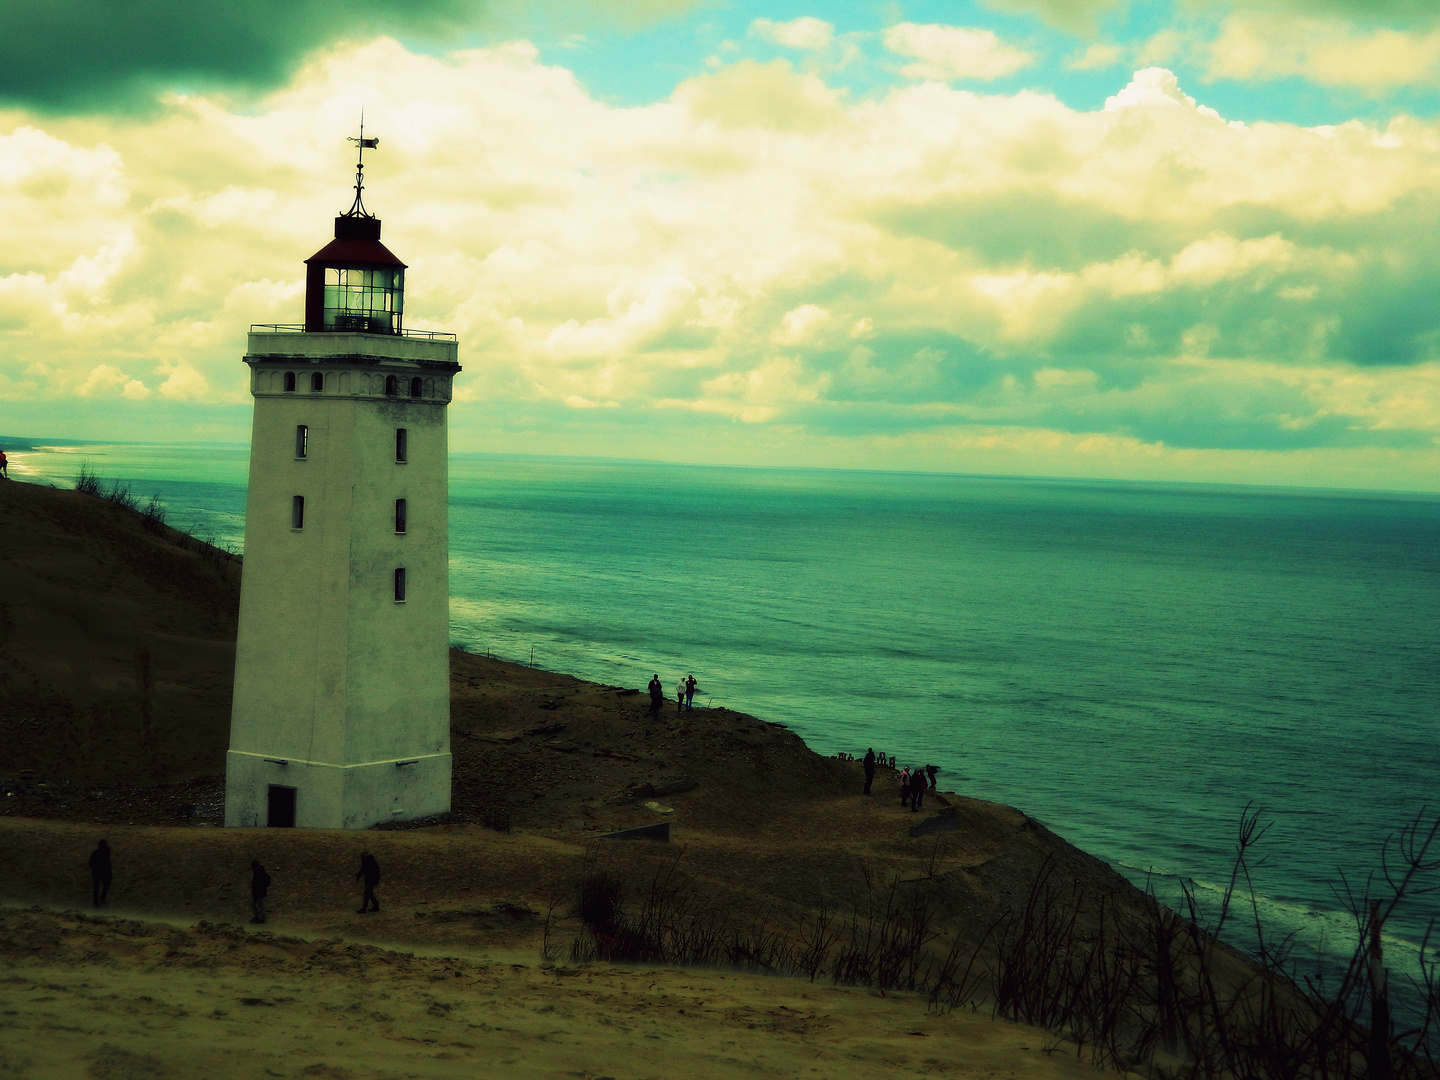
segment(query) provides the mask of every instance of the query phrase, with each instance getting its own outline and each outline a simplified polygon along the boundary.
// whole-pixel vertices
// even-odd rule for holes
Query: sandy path
[[[666,1078],[781,1077],[847,1078],[934,1075],[985,1078],[1095,1077],[1098,1071],[1077,1061],[1044,1032],[967,1013],[931,1014],[916,994],[878,996],[863,990],[734,972],[544,964],[532,952],[421,956],[333,939],[310,941],[202,923],[190,929],[65,913],[0,908],[0,1077],[109,1079],[299,1077],[365,1078],[488,1077]]]

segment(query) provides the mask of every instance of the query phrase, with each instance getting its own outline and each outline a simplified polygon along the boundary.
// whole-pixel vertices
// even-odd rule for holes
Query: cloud
[[[885,47],[898,55],[915,58],[918,62],[902,68],[902,73],[911,78],[944,81],[964,79],[994,80],[1034,63],[1034,55],[1003,42],[990,30],[931,24],[905,23],[892,25],[883,34]]]
[[[158,373],[167,376],[159,388],[159,394],[167,399],[183,401],[190,400],[203,400],[211,397],[209,383],[205,376],[192,365],[181,361],[173,361],[159,365]]]
[[[132,400],[142,400],[149,397],[151,392],[144,384],[111,366],[102,364],[93,368],[75,390],[76,395],[83,398],[112,396],[116,395]]]
[[[1066,66],[1072,70],[1099,70],[1115,66],[1123,61],[1126,54],[1125,48],[1112,43],[1094,42],[1087,47],[1084,52],[1070,60]]]
[[[515,6],[466,0],[351,0],[340,9],[325,0],[234,0],[213,4],[184,0],[148,0],[144,3],[117,3],[110,0],[47,0],[0,5],[0,99],[54,109],[80,108],[104,113],[149,102],[161,91],[183,85],[195,90],[222,87],[265,90],[282,84],[312,51],[338,41],[362,41],[384,34],[403,35],[413,41],[452,42],[489,19],[515,20]],[[687,8],[690,0],[570,0],[536,10],[520,5],[533,18],[576,25],[611,20],[644,20]]]
[[[464,367],[449,421],[457,448],[892,467],[1205,477],[1280,476],[1434,488],[1440,431],[1440,319],[1431,239],[1440,229],[1440,122],[1411,117],[1310,128],[1272,122],[1229,124],[1163,68],[1117,80],[1105,109],[1076,110],[1044,92],[977,93],[935,80],[859,96],[783,62],[740,61],[682,82],[668,99],[638,108],[609,105],[523,42],[432,57],[383,39],[319,56],[282,89],[243,110],[202,95],[171,99],[161,113],[110,125],[16,114],[0,140],[0,397],[57,433],[85,405],[108,436],[162,437],[158,419],[241,417],[248,398],[241,358],[247,325],[299,319],[305,258],[327,242],[332,217],[348,203],[350,106],[359,94],[383,146],[367,164],[367,202],[383,217],[385,242],[408,264],[406,322],[459,334]]]
[[[1208,73],[1211,77],[1253,81],[1299,76],[1324,85],[1357,87],[1374,92],[1397,87],[1440,84],[1440,28],[1409,32],[1390,28],[1360,29],[1344,19],[1299,17],[1277,12],[1240,12],[1225,17],[1218,37],[1208,45]]]
[[[1181,90],[1176,76],[1169,70],[1158,67],[1150,67],[1135,72],[1131,82],[1118,93],[1106,99],[1105,106],[1106,111],[1140,108],[1180,108],[1208,118],[1218,119],[1219,115],[1214,109],[1196,104],[1196,100]]]
[[[1100,16],[1122,5],[1120,0],[984,0],[987,7],[1011,13],[1029,13],[1056,27],[1075,33],[1088,33],[1092,31]]]
[[[750,24],[749,33],[754,36],[789,48],[807,51],[821,51],[829,48],[834,41],[834,25],[816,18],[807,16],[784,22],[776,22],[766,18],[757,18]]]

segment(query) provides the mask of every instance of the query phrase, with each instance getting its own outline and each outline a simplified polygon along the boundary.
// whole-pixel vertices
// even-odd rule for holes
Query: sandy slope
[[[0,480],[0,779],[25,770],[54,780],[69,779],[93,787],[143,785],[221,771],[227,742],[239,580],[239,563],[216,564],[179,545],[174,530],[146,531],[138,515],[81,493]]]
[[[533,954],[456,952],[446,957],[399,952],[332,939],[309,941],[205,923],[192,928],[0,908],[0,1076],[150,1080],[156,1078],[375,1077],[631,1078],[944,1076],[1014,1078],[1096,1076],[1045,1033],[967,1013],[931,1014],[914,994],[879,995],[800,980],[707,970],[543,963]]]
[[[788,932],[823,907],[848,909],[874,881],[931,906],[939,932],[974,941],[1000,913],[1020,908],[1043,867],[1063,889],[1124,907],[1141,899],[1119,876],[1014,809],[954,795],[933,795],[925,813],[945,812],[955,829],[919,839],[908,832],[921,817],[899,807],[891,774],[881,773],[873,799],[861,796],[858,764],[819,757],[784,727],[723,709],[649,717],[643,694],[465,654],[451,655],[455,812],[447,823],[396,831],[224,830],[204,813],[217,796],[226,741],[236,576],[93,498],[15,483],[0,483],[0,901],[62,909],[88,903],[87,855],[102,834],[116,851],[112,912],[194,929],[11,910],[0,912],[0,1077],[489,1076],[882,1076],[949,1073],[1002,1077],[1091,1070],[1045,1048],[1052,1037],[971,1015],[928,1016],[920,1000],[727,972],[543,969],[539,963],[543,914],[565,911],[586,868],[603,868],[639,891],[659,873],[675,873],[711,912]],[[273,873],[271,937],[247,933],[249,861],[258,857]],[[357,918],[353,875],[362,845],[378,854],[383,913]],[[604,841],[605,830],[669,821],[672,843]],[[365,940],[460,957],[423,959],[364,947]],[[555,927],[563,944],[585,933],[576,920]]]

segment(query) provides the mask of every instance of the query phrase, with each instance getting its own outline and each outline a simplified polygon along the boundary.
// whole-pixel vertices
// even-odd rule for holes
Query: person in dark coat
[[[92,897],[93,905],[98,908],[106,903],[108,891],[113,879],[111,851],[106,840],[100,839],[96,849],[89,857],[89,866],[92,877]]]
[[[357,880],[363,879],[364,889],[361,908],[357,910],[357,914],[363,914],[371,910],[378,912],[380,907],[374,893],[374,889],[378,885],[380,878],[380,870],[377,862],[372,854],[367,851],[362,853],[360,867],[355,876]]]
[[[871,789],[876,769],[876,757],[872,748],[867,748],[867,752],[863,760],[863,765],[865,780],[863,794],[868,795],[872,794]]]
[[[257,860],[252,860],[252,880],[251,893],[252,915],[251,923],[256,924],[264,924],[267,920],[266,899],[271,881],[271,877]]]
[[[926,788],[925,775],[918,765],[911,772],[911,812],[917,812],[921,809]]]
[[[685,707],[687,711],[693,710],[693,697],[698,684],[693,674],[686,676],[685,683]]]
[[[664,691],[657,672],[649,683],[648,689],[651,701],[651,709],[650,714],[652,718],[658,719],[664,702]]]
[[[929,789],[932,791],[937,790],[937,775],[940,770],[937,766],[926,764],[925,771],[928,777],[929,783]]]
[[[901,806],[906,807],[909,803],[911,791],[911,780],[909,768],[905,767],[901,772],[899,777]]]

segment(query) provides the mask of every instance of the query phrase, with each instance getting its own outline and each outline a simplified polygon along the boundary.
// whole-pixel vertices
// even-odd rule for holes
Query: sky
[[[243,356],[249,325],[301,321],[304,266],[350,203],[357,118],[381,143],[366,159],[366,205],[383,220],[384,242],[407,264],[406,324],[459,334],[462,367],[449,417],[452,450],[720,463],[1440,491],[1440,276],[1435,253],[1440,201],[1440,8],[1430,0],[829,0],[495,0],[234,0],[230,3],[0,0],[0,433],[91,440],[246,442],[251,418]]]

